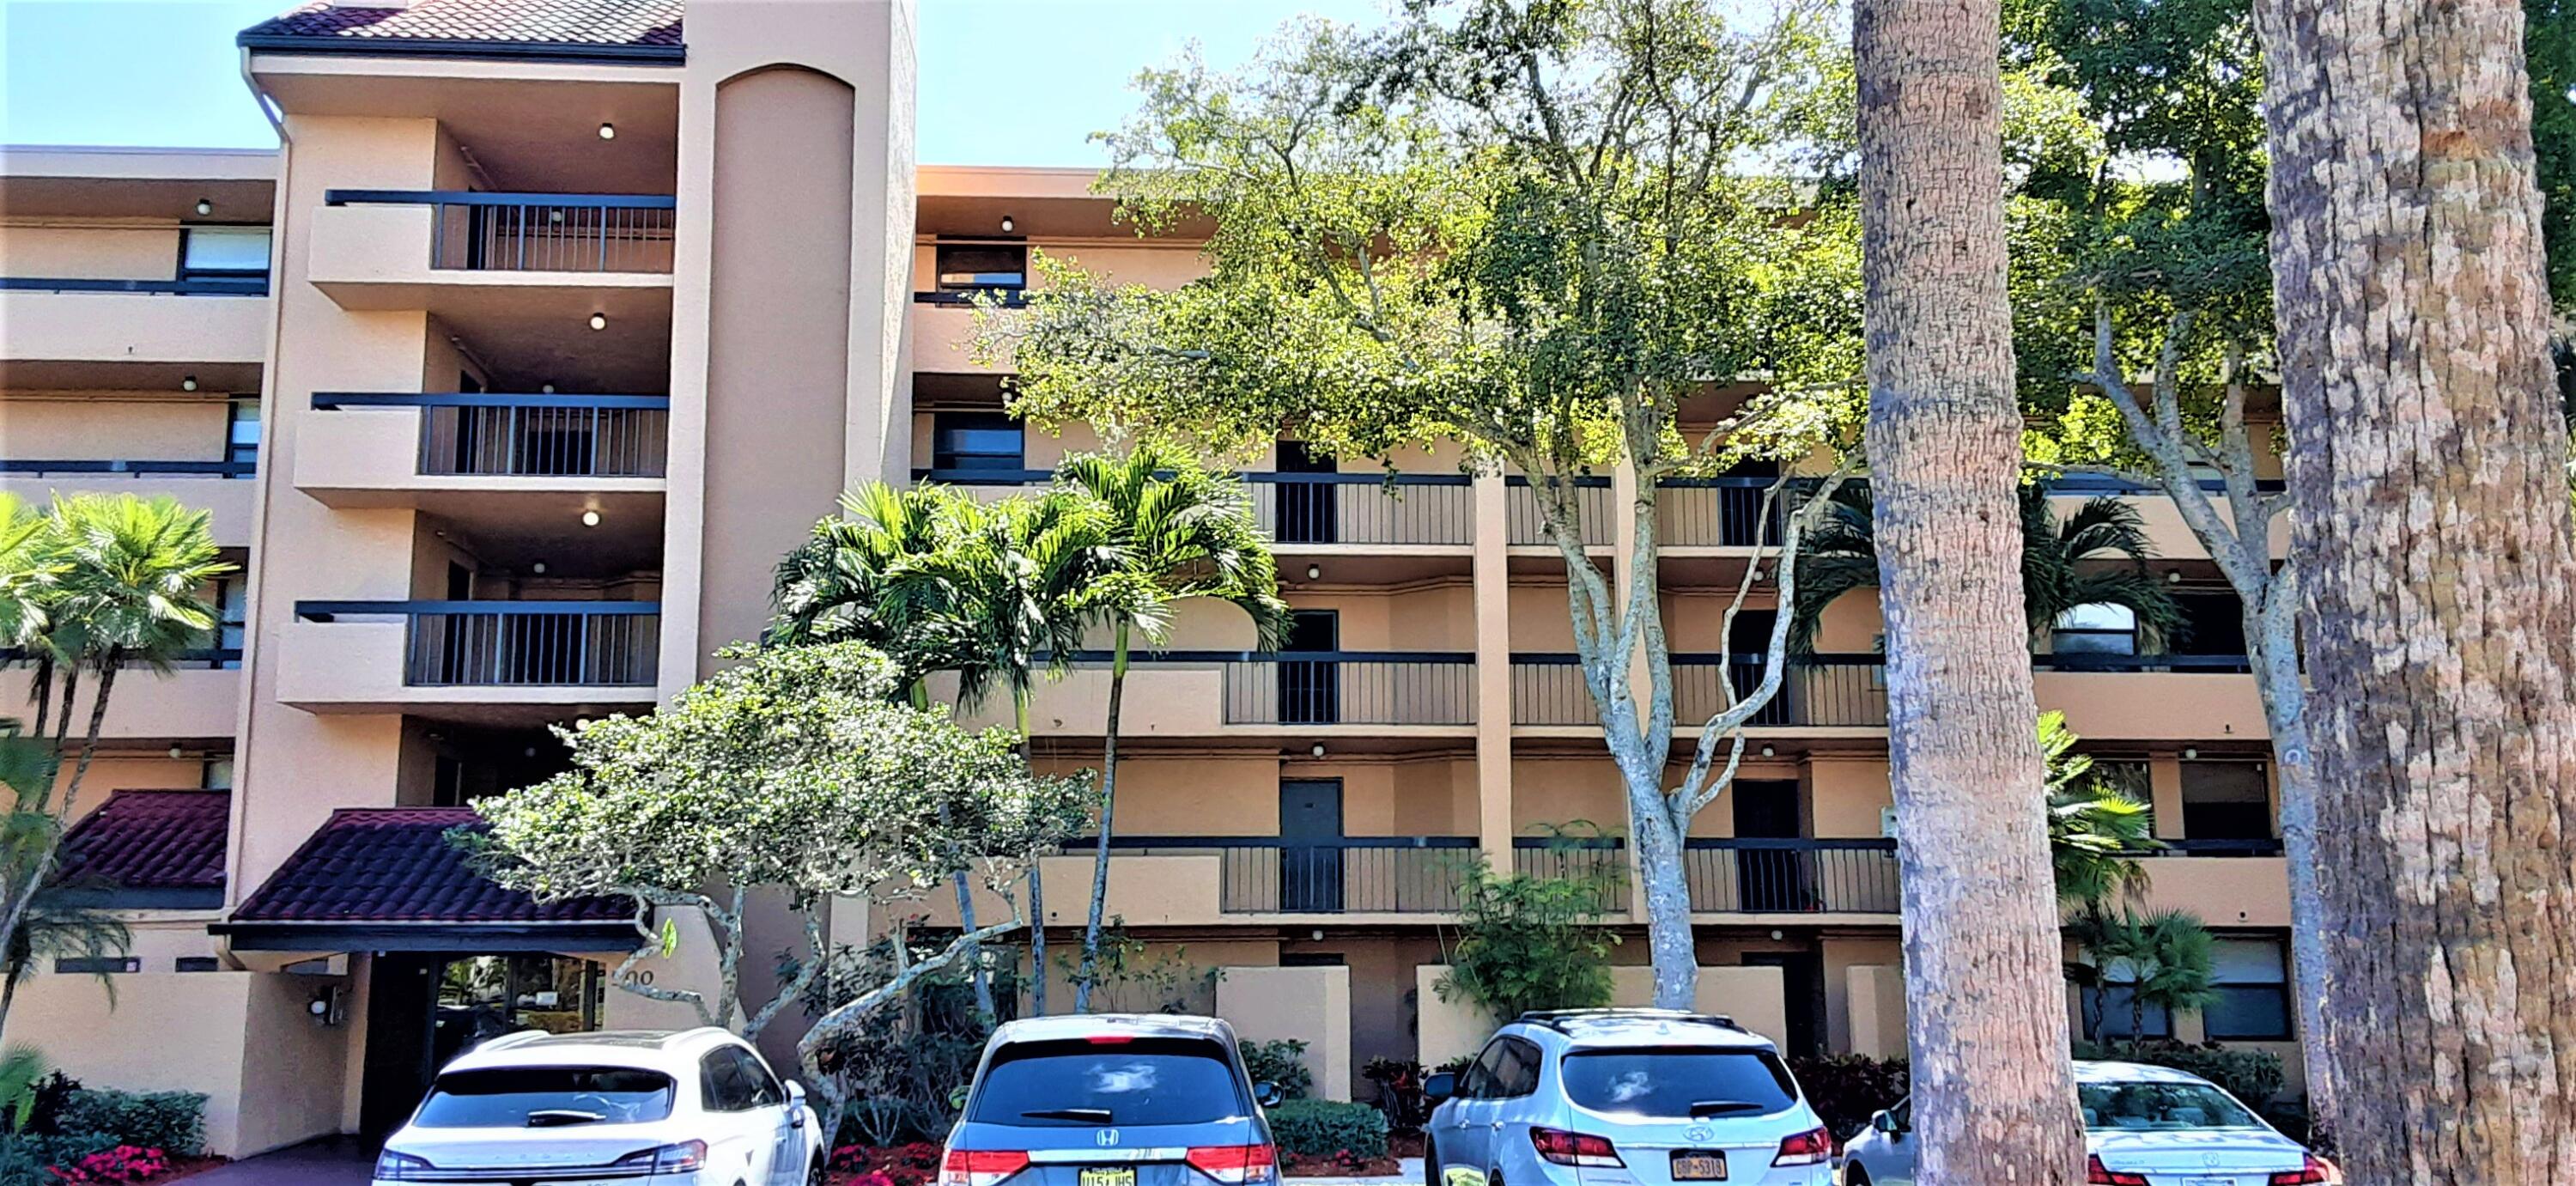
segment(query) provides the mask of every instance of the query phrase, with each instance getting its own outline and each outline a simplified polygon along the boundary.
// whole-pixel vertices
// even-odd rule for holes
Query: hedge
[[[1790,1056],[1786,1061],[1810,1103],[1831,1132],[1846,1140],[1860,1132],[1875,1111],[1892,1107],[1907,1095],[1909,1088],[1909,1068],[1906,1058],[1875,1059],[1859,1055],[1846,1054],[1823,1056]]]
[[[1290,1100],[1266,1112],[1273,1138],[1283,1153],[1320,1156],[1346,1151],[1364,1158],[1385,1157],[1388,1149],[1388,1130],[1384,1114],[1367,1103],[1309,1100]]]
[[[109,1143],[160,1149],[174,1157],[196,1156],[203,1151],[206,1094],[180,1091],[132,1092],[107,1089],[79,1088],[67,1094],[56,1124],[65,1133],[106,1135],[116,1139]]]

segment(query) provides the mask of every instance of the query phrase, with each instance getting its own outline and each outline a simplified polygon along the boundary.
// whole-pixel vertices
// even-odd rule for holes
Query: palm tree
[[[861,640],[886,654],[902,670],[902,682],[916,703],[926,703],[925,680],[931,673],[959,668],[968,658],[950,626],[956,616],[937,600],[940,590],[924,576],[924,563],[937,553],[966,496],[941,485],[898,490],[881,482],[870,482],[841,496],[843,514],[818,521],[807,542],[781,559],[773,576],[772,620],[763,638],[764,645],[785,646]]]
[[[2163,847],[2152,835],[2152,808],[2094,774],[2092,757],[2073,751],[2080,737],[2066,726],[2064,713],[2053,710],[2039,715],[2037,729],[2049,806],[2049,842],[2059,901],[2086,916],[2097,916],[2114,897],[2135,897],[2148,887],[2148,874],[2135,854]]]
[[[2142,916],[2131,913],[2100,916],[2077,929],[2095,972],[2093,1022],[2098,1038],[2110,988],[2127,987],[2130,994],[2129,1046],[2133,1055],[2140,1043],[2146,1011],[2152,1006],[2172,1013],[2203,1008],[2214,1001],[2213,938],[2201,920],[2185,911],[2164,911]],[[2114,976],[2114,968],[2127,974]]]
[[[2134,614],[2142,648],[2158,650],[2182,631],[2182,614],[2168,591],[2148,573],[2144,562],[2154,555],[2142,518],[2129,502],[2110,496],[2091,498],[2062,520],[2053,512],[2045,487],[2027,484],[2019,489],[2019,512],[2023,538],[2021,561],[2026,619],[2033,641],[2042,637],[2070,610],[2099,603],[2123,607]],[[1872,492],[1866,483],[1845,482],[1830,496],[1834,505],[1802,541],[1790,639],[1794,652],[1811,652],[1824,609],[1848,591],[1879,586],[1879,564]]]
[[[131,930],[110,911],[63,902],[50,895],[31,904],[5,952],[0,952],[0,1016],[5,1018],[24,975],[47,959],[70,958],[98,959],[126,955],[131,949]],[[105,990],[112,1009],[116,998],[115,976],[103,969],[94,974]]]
[[[1094,869],[1079,969],[1075,981],[1075,1013],[1088,1013],[1102,932],[1114,815],[1121,707],[1133,633],[1141,633],[1148,648],[1159,651],[1168,637],[1172,606],[1183,599],[1206,597],[1233,603],[1252,619],[1263,650],[1284,643],[1291,613],[1277,595],[1276,564],[1237,483],[1230,476],[1208,471],[1179,450],[1148,445],[1123,456],[1097,455],[1070,457],[1055,470],[1055,488],[1088,498],[1107,510],[1117,567],[1100,579],[1099,603],[1114,632]]]
[[[1024,759],[1030,755],[1029,705],[1039,675],[1059,677],[1071,666],[1088,627],[1107,620],[1109,600],[1121,586],[1107,578],[1121,567],[1108,509],[1090,497],[1068,490],[1052,490],[1033,498],[1011,497],[984,505],[962,499],[954,505],[939,548],[920,567],[917,576],[928,584],[923,603],[940,609],[933,631],[958,647],[959,701],[970,706],[981,702],[998,686],[1009,694]],[[1047,1013],[1045,914],[1041,863],[1033,862],[1029,870],[1032,1006],[1038,1016]]]
[[[50,826],[11,832],[25,843],[24,859],[12,863],[0,888],[0,951],[11,950],[51,869],[62,831],[72,817],[93,760],[117,678],[130,665],[166,673],[182,653],[204,645],[216,625],[217,608],[206,594],[211,582],[235,569],[219,559],[206,511],[189,509],[171,498],[88,494],[56,500],[35,530],[15,507],[0,507],[0,587],[0,630],[10,631],[35,660],[35,738],[49,738],[57,762],[67,741],[84,672],[95,673],[96,684],[73,769],[54,800],[54,778],[17,796],[19,808],[42,814]],[[6,1001],[0,999],[0,1025],[6,1025]]]

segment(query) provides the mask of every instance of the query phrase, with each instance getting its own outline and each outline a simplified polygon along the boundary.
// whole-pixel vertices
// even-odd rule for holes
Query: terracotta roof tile
[[[417,0],[408,7],[358,7],[315,0],[244,31],[242,39],[311,38],[324,42],[415,41],[419,40],[577,46],[682,47],[683,0]]]
[[[118,790],[66,834],[58,852],[55,885],[76,888],[92,882],[128,889],[219,889],[224,883],[230,798],[227,792],[194,790]]]
[[[619,922],[633,917],[630,905],[616,898],[583,898],[542,905],[523,892],[506,889],[481,876],[446,838],[451,829],[487,826],[470,808],[338,809],[232,916],[235,922],[453,922],[464,923]]]

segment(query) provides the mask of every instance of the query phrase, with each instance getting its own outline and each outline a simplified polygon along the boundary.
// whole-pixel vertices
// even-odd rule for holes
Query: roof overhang
[[[246,951],[302,952],[343,952],[376,951],[499,953],[509,952],[580,953],[630,950],[639,942],[632,924],[582,921],[521,923],[442,921],[410,922],[366,921],[326,921],[322,922],[228,922],[209,925],[209,933],[226,938],[232,949]]]
[[[287,34],[258,34],[246,32],[237,36],[237,45],[245,50],[337,56],[586,63],[680,66],[686,63],[686,46],[539,42],[469,39],[325,37]]]

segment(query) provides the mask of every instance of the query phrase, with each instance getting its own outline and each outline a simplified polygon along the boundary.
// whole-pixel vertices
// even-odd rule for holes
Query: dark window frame
[[[251,277],[265,277],[270,274],[276,250],[275,229],[272,224],[205,224],[181,228],[175,275],[181,282],[214,279],[237,279]],[[269,250],[257,268],[239,267],[216,268],[192,266],[189,261],[189,251],[193,236],[200,231],[254,231],[266,232],[269,236]]]
[[[2212,979],[2212,988],[2223,996],[2231,992],[2262,995],[2277,1000],[2280,1023],[2275,1032],[2223,1030],[2213,1024],[2219,1012],[2214,1007],[2202,1009],[2204,1038],[2208,1040],[2263,1041],[2291,1041],[2297,1038],[2297,1026],[2290,984],[2289,953],[2286,939],[2269,936],[2221,935],[2222,940],[2263,943],[2272,948],[2277,960],[2279,975],[2277,979],[2259,981]]]
[[[933,277],[934,287],[937,292],[967,294],[983,292],[1014,294],[1025,291],[1028,286],[1028,246],[1025,242],[980,241],[934,242]],[[1019,257],[1018,281],[989,283],[967,282],[952,283],[946,278],[950,271],[945,262],[952,251],[971,252],[1017,253]],[[973,272],[977,275],[1013,275],[1009,269],[980,269]]]
[[[142,960],[134,956],[85,956],[81,957],[59,957],[54,962],[53,969],[56,974],[75,975],[124,974],[140,973]]]
[[[1025,423],[1002,411],[935,411],[932,416],[932,468],[936,471],[1018,471],[1027,469],[1027,436]],[[1009,431],[1017,439],[1017,447],[1009,452],[958,449],[950,441],[951,433],[999,433]]]

